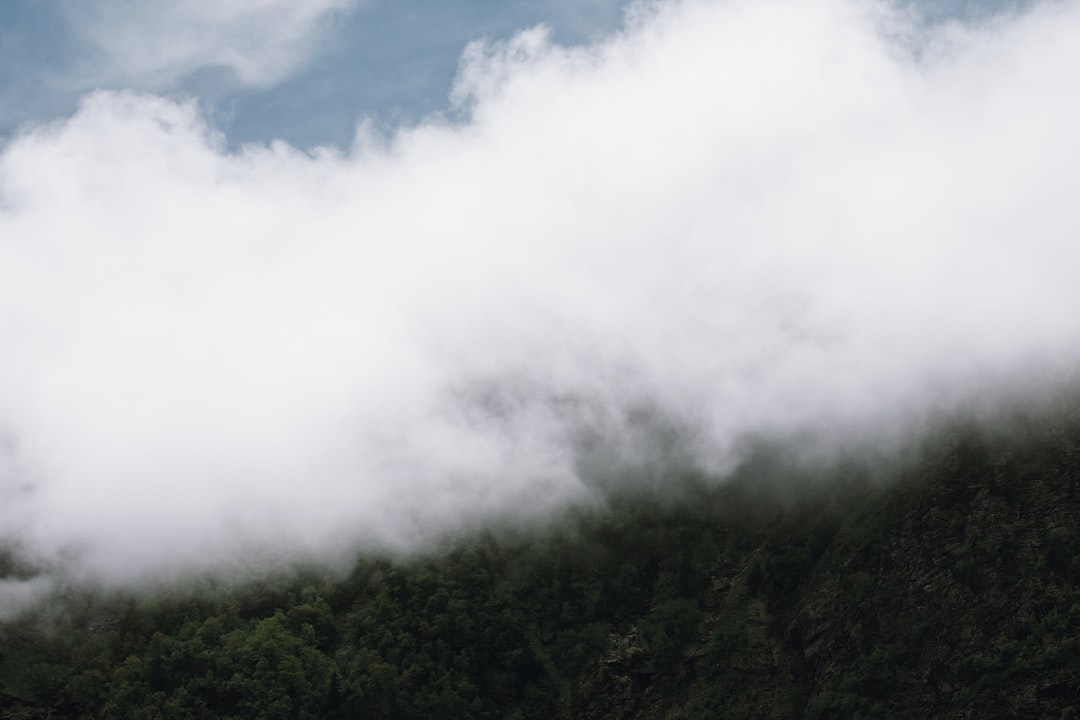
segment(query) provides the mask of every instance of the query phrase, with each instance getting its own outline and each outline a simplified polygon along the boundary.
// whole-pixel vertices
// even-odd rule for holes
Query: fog
[[[658,457],[677,436],[679,461],[722,482],[752,439],[811,438],[819,448],[898,442],[940,415],[1014,395],[1052,395],[1080,360],[1080,202],[1079,3],[1055,2],[969,24],[925,25],[890,5],[852,0],[688,1],[634,6],[623,32],[589,47],[556,47],[539,27],[502,43],[469,45],[445,113],[387,133],[359,121],[354,147],[302,152],[281,143],[232,151],[195,105],[120,91],[87,95],[75,116],[18,135],[0,154],[0,537],[47,578],[124,584],[312,559],[334,560],[362,547],[412,548],[454,530],[496,519],[535,517],[593,497],[598,482],[643,475],[664,481]],[[31,585],[0,582],[7,601],[31,594]]]

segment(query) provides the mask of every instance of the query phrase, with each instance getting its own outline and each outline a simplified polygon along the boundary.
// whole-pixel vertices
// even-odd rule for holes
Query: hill
[[[0,718],[91,717],[114,718],[858,718],[1076,717],[1080,699],[1080,412],[1018,417],[994,427],[956,422],[901,458],[850,458],[811,468],[765,446],[723,484],[685,475],[669,480],[666,493],[610,491],[593,507],[575,510],[541,527],[483,529],[415,557],[361,556],[346,577],[312,568],[238,585],[206,580],[153,593],[120,593],[70,587],[33,612],[0,624]],[[0,574],[25,577],[29,571],[10,556],[0,560]]]

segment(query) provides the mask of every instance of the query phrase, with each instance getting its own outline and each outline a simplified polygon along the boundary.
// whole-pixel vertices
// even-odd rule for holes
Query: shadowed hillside
[[[0,626],[0,717],[202,718],[633,718],[1074,717],[1080,702],[1080,415],[1061,412],[1053,417],[1019,418],[997,429],[956,424],[902,461],[846,461],[809,472],[764,450],[720,486],[682,477],[663,501],[649,493],[611,494],[594,508],[577,510],[541,528],[478,531],[418,558],[362,557],[345,579],[312,570],[232,588],[211,583],[154,594],[127,595],[69,588],[34,612]],[[11,555],[0,555],[0,573],[24,578],[29,571]]]

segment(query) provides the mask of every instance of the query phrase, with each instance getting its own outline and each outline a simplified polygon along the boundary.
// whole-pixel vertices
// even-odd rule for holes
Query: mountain
[[[408,558],[363,554],[347,574],[312,567],[243,583],[206,579],[152,591],[121,592],[77,586],[58,590],[48,603],[0,625],[0,718],[423,718],[1070,718],[1080,710],[1080,411],[1073,408],[984,423],[954,421],[903,453],[859,454],[812,463],[763,444],[731,478],[718,483],[683,472],[653,490],[607,489],[594,503],[532,528],[488,527]],[[10,552],[0,557],[0,575],[26,577],[30,571]]]

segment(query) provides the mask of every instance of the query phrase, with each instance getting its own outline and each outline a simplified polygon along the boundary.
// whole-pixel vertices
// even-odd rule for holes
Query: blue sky
[[[268,82],[246,83],[214,63],[185,65],[169,76],[151,78],[97,71],[107,64],[87,29],[86,5],[74,0],[6,0],[0,4],[0,138],[19,129],[72,114],[81,95],[97,88],[125,88],[162,93],[172,98],[198,97],[204,111],[234,146],[280,138],[301,147],[328,144],[349,146],[359,117],[367,117],[386,127],[411,123],[432,112],[444,110],[461,53],[468,42],[483,38],[498,40],[543,22],[551,29],[555,41],[562,44],[586,43],[619,30],[626,0],[538,0],[506,2],[495,0],[352,0],[330,10],[312,33],[314,41],[287,71]],[[926,0],[917,4],[918,10],[932,21],[982,16],[1007,5],[1003,0]],[[145,12],[145,26],[134,29],[149,36],[169,31],[161,25],[168,20]],[[127,9],[153,3],[109,1],[100,4],[119,8],[115,14],[122,18]]]
[[[426,114],[444,108],[461,53],[468,42],[482,38],[500,39],[542,22],[548,25],[559,43],[580,43],[617,30],[621,20],[623,0],[540,0],[533,2],[501,2],[497,0],[361,0],[329,14],[314,46],[289,74],[265,86],[251,87],[214,67],[201,67],[157,83],[134,82],[129,84],[179,97],[196,96],[234,143],[282,138],[301,147],[329,143],[347,146],[361,115],[389,124],[413,121]],[[99,82],[82,78],[101,58],[85,35],[78,3],[70,1],[7,0],[0,4],[0,136],[23,126],[71,114],[80,95],[91,89],[124,87],[123,79],[101,78]]]

